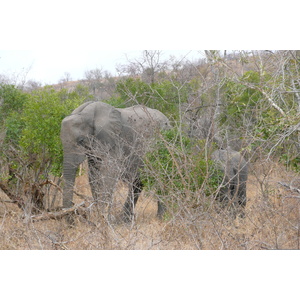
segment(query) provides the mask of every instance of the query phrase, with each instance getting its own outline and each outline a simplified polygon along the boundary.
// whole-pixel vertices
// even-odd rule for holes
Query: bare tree
[[[64,83],[72,81],[72,78],[70,73],[69,72],[65,72],[63,76],[60,80],[61,83]]]
[[[30,92],[37,89],[42,87],[42,83],[34,80],[28,80],[26,83],[24,88],[25,90]]]
[[[132,60],[128,60],[129,64],[125,65],[119,65],[117,68],[118,72],[122,74],[126,74],[132,76],[137,76],[137,75],[141,76],[144,81],[151,84],[155,83],[157,73],[165,71],[167,66],[167,62],[162,61],[162,56],[163,52],[160,50],[144,50],[140,58]]]
[[[85,72],[85,77],[88,83],[88,85],[93,94],[96,95],[96,93],[100,91],[100,90],[103,86],[103,70],[98,68],[91,70]]]
[[[18,72],[19,73],[15,72],[10,74],[0,74],[0,83],[9,84],[15,85],[16,86],[21,89],[23,89],[26,87],[27,79],[29,73],[31,69],[31,66],[27,67],[29,68],[23,68],[22,71]]]

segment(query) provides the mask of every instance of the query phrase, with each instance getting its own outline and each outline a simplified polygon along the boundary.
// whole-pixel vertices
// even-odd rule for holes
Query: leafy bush
[[[183,87],[179,82],[175,81],[163,80],[163,81],[150,84],[145,83],[141,79],[127,78],[127,79],[119,81],[117,85],[117,91],[120,95],[123,102],[129,105],[143,104],[151,108],[157,109],[164,113],[167,117],[174,119],[178,119],[178,108],[181,103],[187,103],[189,87],[186,83]]]
[[[14,85],[2,84],[0,84],[0,116],[2,120],[9,116],[12,112],[19,113],[22,111],[28,97],[28,94],[15,87]]]
[[[29,98],[28,94],[20,90],[13,85],[1,84],[0,87],[0,129],[5,132],[5,140],[4,142],[7,146],[8,143],[13,143],[14,145],[18,144],[19,138],[21,134],[21,130],[23,126],[23,122],[20,117],[21,112],[22,113],[24,106]],[[5,145],[3,145],[5,149]]]
[[[221,116],[221,122],[222,124],[226,123],[232,126],[238,127],[243,125],[247,122],[255,126],[261,120],[260,115],[262,107],[263,101],[262,103],[263,96],[261,92],[254,88],[247,85],[250,84],[254,86],[259,86],[261,79],[259,73],[252,71],[248,71],[240,78],[240,82],[236,82],[228,80],[224,87],[224,100],[225,108]]]
[[[45,190],[44,186],[48,181],[50,174],[56,176],[60,176],[62,167],[63,153],[60,138],[60,128],[62,119],[68,115],[76,108],[86,100],[90,100],[90,96],[86,88],[82,87],[77,88],[74,92],[68,92],[64,90],[57,91],[50,87],[35,90],[31,93],[26,93],[19,90],[12,86],[0,86],[1,101],[0,110],[1,120],[0,129],[5,132],[4,142],[1,147],[1,183],[5,189],[12,195],[21,195],[23,205],[34,212],[52,206],[54,202],[44,203]]]
[[[222,176],[214,163],[209,158],[209,153],[214,149],[207,149],[207,151],[202,151],[196,150],[196,145],[202,149],[205,149],[205,141],[194,141],[185,135],[174,129],[161,133],[153,149],[146,154],[145,163],[145,167],[142,171],[142,180],[146,190],[154,189],[161,200],[169,206],[178,205],[178,201],[183,201],[183,205],[189,204],[194,206],[199,200],[199,195],[208,196],[215,192],[221,181]]]
[[[24,124],[22,131],[22,135],[20,139],[20,145],[27,157],[32,156],[36,157],[36,163],[38,164],[42,161],[49,161],[51,165],[51,169],[54,174],[60,175],[63,156],[62,148],[60,138],[60,128],[62,119],[71,113],[76,108],[84,102],[86,98],[84,94],[80,96],[75,92],[69,94],[65,89],[58,92],[48,86],[46,88],[33,92],[26,103],[22,115],[22,120]]]
[[[223,89],[224,97],[224,107],[220,116],[220,123],[223,128],[227,127],[230,134],[244,140],[244,145],[250,149],[262,149],[267,156],[271,154],[277,157],[280,161],[293,168],[298,168],[298,135],[297,131],[292,132],[291,129],[299,123],[299,119],[294,106],[294,101],[288,93],[283,97],[269,91],[276,89],[283,78],[275,79],[268,74],[261,75],[259,72],[252,71],[248,71],[237,82],[228,80]],[[284,102],[284,106],[289,110],[289,117],[285,118],[272,104],[265,96],[272,93],[272,99],[273,103],[279,103]]]

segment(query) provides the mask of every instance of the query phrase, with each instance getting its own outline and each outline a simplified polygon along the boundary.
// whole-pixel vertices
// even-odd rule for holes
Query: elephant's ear
[[[108,116],[108,121],[103,127],[104,130],[109,133],[113,135],[118,135],[121,133],[122,129],[121,113],[116,109],[114,108],[112,108]]]
[[[111,106],[107,104],[99,102],[96,108],[94,120],[94,136],[104,142],[109,144],[114,145],[122,130],[121,114],[118,110]]]

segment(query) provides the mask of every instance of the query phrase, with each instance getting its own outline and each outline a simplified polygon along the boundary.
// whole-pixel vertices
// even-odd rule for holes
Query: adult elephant
[[[239,152],[235,151],[229,147],[225,149],[221,149],[217,150],[212,153],[212,160],[216,163],[218,168],[223,174],[223,178],[218,196],[219,200],[226,205],[231,204],[235,209],[236,212],[240,208],[244,209],[246,205],[247,201],[247,197],[246,193],[248,173],[248,164],[241,154]],[[242,215],[244,215],[244,212],[240,210]]]
[[[125,221],[130,221],[133,216],[136,203],[143,187],[139,175],[139,171],[142,166],[142,156],[145,151],[145,140],[150,140],[156,129],[168,129],[171,127],[168,119],[164,114],[157,110],[148,108],[140,105],[122,109],[118,109],[108,104],[98,101],[96,102],[88,102],[75,109],[72,114],[64,119],[61,126],[61,139],[63,146],[64,155],[63,166],[64,188],[63,195],[63,208],[68,208],[73,206],[73,191],[76,174],[79,165],[87,158],[89,167],[89,180],[94,200],[99,203],[110,203],[113,191],[118,180],[122,179],[129,184],[129,189],[128,196],[123,209],[123,217]],[[161,215],[163,208],[162,204],[158,202],[158,215]]]

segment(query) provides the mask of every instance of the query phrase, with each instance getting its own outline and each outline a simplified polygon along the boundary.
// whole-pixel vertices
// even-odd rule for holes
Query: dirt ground
[[[247,188],[248,203],[245,212],[245,218],[238,218],[234,219],[225,212],[218,212],[214,210],[203,211],[185,210],[163,221],[156,219],[157,205],[153,195],[143,192],[137,204],[135,222],[127,224],[108,221],[98,209],[93,210],[89,217],[89,222],[84,221],[80,216],[76,217],[75,226],[71,228],[65,219],[34,222],[20,209],[14,204],[0,202],[0,249],[15,249],[66,250],[70,249],[91,250],[103,249],[126,250],[148,250],[227,249],[249,250],[256,249],[300,249],[300,202],[299,204],[300,194],[295,188],[300,188],[300,177],[298,181],[295,173],[286,171],[282,166],[269,164],[259,164],[252,168],[248,181]],[[127,194],[126,185],[119,183],[114,199],[114,211],[118,214],[121,210]],[[91,197],[91,193],[86,174],[76,178],[76,189],[81,194]],[[293,191],[278,182],[284,183],[294,186]],[[75,203],[83,202],[80,197],[75,196]],[[7,199],[6,195],[0,192],[0,200]]]

